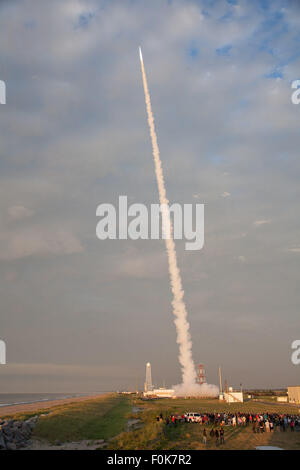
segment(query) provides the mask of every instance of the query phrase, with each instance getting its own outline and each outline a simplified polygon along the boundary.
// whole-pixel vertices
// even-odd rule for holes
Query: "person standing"
[[[215,434],[216,442],[216,446],[220,445],[219,444],[219,433],[218,429],[216,429]]]
[[[290,428],[293,433],[294,431],[295,425],[295,421],[292,419],[290,422]]]
[[[265,432],[264,431],[264,422],[262,419],[259,424],[259,428],[261,433]]]
[[[268,420],[265,422],[265,428],[266,432],[270,432],[270,424]]]
[[[220,430],[220,444],[224,444],[225,442],[224,433],[224,429],[223,426]]]
[[[207,443],[207,435],[206,428],[204,428],[203,433],[203,444],[206,445]]]

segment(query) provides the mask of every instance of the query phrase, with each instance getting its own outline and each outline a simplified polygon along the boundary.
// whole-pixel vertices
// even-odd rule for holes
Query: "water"
[[[12,405],[26,404],[47,401],[63,399],[77,397],[93,395],[100,394],[106,392],[95,392],[94,394],[90,393],[10,393],[4,394],[6,393],[0,393],[0,407]]]

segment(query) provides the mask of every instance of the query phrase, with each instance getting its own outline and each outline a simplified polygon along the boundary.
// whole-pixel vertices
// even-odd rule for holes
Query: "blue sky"
[[[43,2],[25,1],[0,3],[0,73],[7,86],[7,104],[0,107],[0,226],[0,289],[2,304],[0,336],[7,344],[9,364],[0,370],[2,391],[84,391],[134,386],[137,372],[142,385],[145,363],[150,360],[156,385],[177,383],[180,377],[175,330],[172,319],[166,257],[162,241],[100,241],[95,238],[96,208],[100,202],[115,203],[123,193],[133,202],[158,202],[138,58],[138,45],[142,44],[165,175],[168,196],[171,202],[205,202],[205,248],[198,253],[184,251],[184,242],[176,243],[191,326],[194,360],[205,364],[209,381],[217,384],[218,366],[222,365],[225,378],[233,385],[280,387],[297,382],[298,370],[290,362],[290,346],[299,333],[299,259],[300,255],[299,194],[299,106],[291,104],[291,83],[300,76],[300,15],[298,1],[224,1],[194,0],[118,1],[74,0]]]

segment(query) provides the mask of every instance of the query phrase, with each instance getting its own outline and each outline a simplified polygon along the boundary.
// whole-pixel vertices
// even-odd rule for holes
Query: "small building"
[[[300,386],[288,386],[288,398],[290,403],[293,403],[300,404]]]
[[[277,401],[280,402],[288,402],[288,396],[277,396]]]
[[[238,403],[243,403],[243,392],[241,391],[234,391],[232,387],[229,387],[228,392],[227,390],[224,394],[224,398],[227,403],[235,403],[240,402]]]
[[[171,389],[161,388],[157,388],[159,389],[153,389],[152,391],[144,392],[144,396],[160,398],[176,398],[175,394],[175,390]]]
[[[153,392],[154,395],[161,398],[175,398],[175,391],[174,389],[158,388],[159,389],[154,389]]]

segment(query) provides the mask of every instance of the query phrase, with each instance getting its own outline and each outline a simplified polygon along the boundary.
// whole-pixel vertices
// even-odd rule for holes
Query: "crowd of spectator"
[[[272,413],[238,413],[199,413],[198,419],[198,423],[206,425],[213,425],[214,427],[233,426],[233,427],[240,426],[252,426],[253,433],[274,432],[279,431],[283,432],[290,430],[291,432],[300,431],[300,415]],[[176,414],[164,417],[162,413],[157,417],[157,421],[161,421],[165,420],[165,425],[172,425],[176,426],[178,422],[182,422],[187,420],[185,414],[180,415]]]
[[[210,413],[206,414],[200,414],[200,418],[199,422],[203,424],[209,424],[223,426],[247,426],[251,425],[254,433],[261,432],[274,432],[279,431],[284,432],[288,430],[292,432],[300,430],[300,416],[298,415],[273,413]]]
[[[230,426],[236,427],[243,426],[251,426],[253,433],[259,433],[284,432],[289,431],[291,432],[300,431],[300,415],[272,413],[244,413],[240,412],[234,413],[228,413],[197,413],[197,423],[204,425],[202,433],[203,444],[206,446],[209,434],[210,441],[215,440],[216,447],[225,443],[225,433],[224,426]],[[189,417],[185,414],[180,415],[178,414],[168,415],[164,417],[162,413],[155,418],[160,422],[165,422],[166,426],[172,426],[176,427],[178,423],[187,422]],[[209,433],[206,427],[211,426]]]

